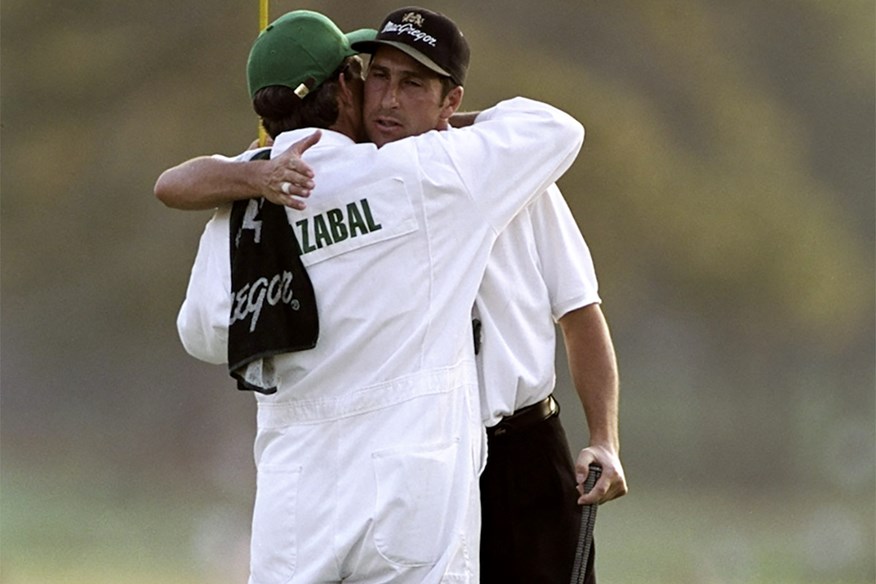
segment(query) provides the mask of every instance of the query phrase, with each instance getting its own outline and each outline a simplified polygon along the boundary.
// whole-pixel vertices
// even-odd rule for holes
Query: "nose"
[[[388,109],[394,109],[398,107],[397,85],[390,83],[392,84],[388,84],[382,96],[381,107]]]

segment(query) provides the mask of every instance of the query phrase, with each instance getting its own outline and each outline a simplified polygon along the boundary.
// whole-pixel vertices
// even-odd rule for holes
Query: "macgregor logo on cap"
[[[412,23],[418,27],[423,27],[425,20],[422,14],[414,12],[410,12],[403,15],[402,20],[403,23]]]
[[[380,45],[389,45],[403,52],[427,68],[441,76],[448,77],[461,86],[464,82],[469,63],[470,53],[468,43],[456,24],[450,19],[442,14],[423,8],[413,6],[398,9],[386,16],[375,39],[352,44],[354,49],[374,54]]]
[[[403,24],[397,24],[390,21],[387,21],[380,34],[389,33],[399,35],[405,34],[412,37],[414,40],[425,43],[431,46],[436,47],[437,39],[421,30],[416,26],[422,26],[424,20],[422,16],[416,13],[408,13],[403,18]]]

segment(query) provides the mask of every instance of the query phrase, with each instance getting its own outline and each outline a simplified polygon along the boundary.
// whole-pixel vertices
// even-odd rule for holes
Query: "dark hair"
[[[347,58],[329,78],[301,99],[289,87],[276,85],[260,89],[253,98],[253,108],[261,118],[263,127],[273,139],[282,132],[307,127],[327,129],[336,122],[339,112],[337,101],[338,77],[343,74],[348,82],[357,74],[361,79],[362,69],[362,62],[356,55]]]
[[[453,79],[448,76],[439,75],[439,80],[441,84],[442,91],[441,92],[441,100],[443,101],[452,90],[459,86]]]

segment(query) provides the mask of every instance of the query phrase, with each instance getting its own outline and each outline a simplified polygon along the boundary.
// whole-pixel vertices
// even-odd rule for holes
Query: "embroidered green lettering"
[[[362,199],[360,202],[363,208],[369,232],[373,232],[382,228],[382,224],[376,224],[373,219],[369,203],[367,199]]]
[[[339,209],[329,209],[326,213],[334,244],[348,239],[349,233],[345,224],[344,223],[344,217],[342,211]]]
[[[348,204],[346,208],[350,234],[350,238],[355,237],[359,234],[357,231],[365,234],[369,232],[366,222],[361,215],[356,203],[354,202]]]
[[[319,248],[333,244],[328,227],[325,222],[325,218],[322,214],[318,214],[313,217],[315,240],[316,247]]]
[[[302,254],[308,253],[317,249],[311,245],[310,240],[307,219],[297,220],[296,223],[300,230],[300,245]]]

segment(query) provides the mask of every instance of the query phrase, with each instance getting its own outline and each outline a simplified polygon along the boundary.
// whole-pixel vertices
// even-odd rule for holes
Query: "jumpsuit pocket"
[[[457,513],[448,513],[452,504],[458,506],[460,501],[451,502],[458,451],[458,440],[448,443],[397,448],[372,453],[377,493],[374,526],[374,539],[377,550],[390,563],[407,566],[429,565],[436,562],[454,537],[453,529],[458,520]]]
[[[275,467],[265,465],[258,468],[257,477],[257,487],[253,515],[251,549],[251,584],[283,584],[289,581],[295,573],[297,556],[296,513],[301,468]]]

